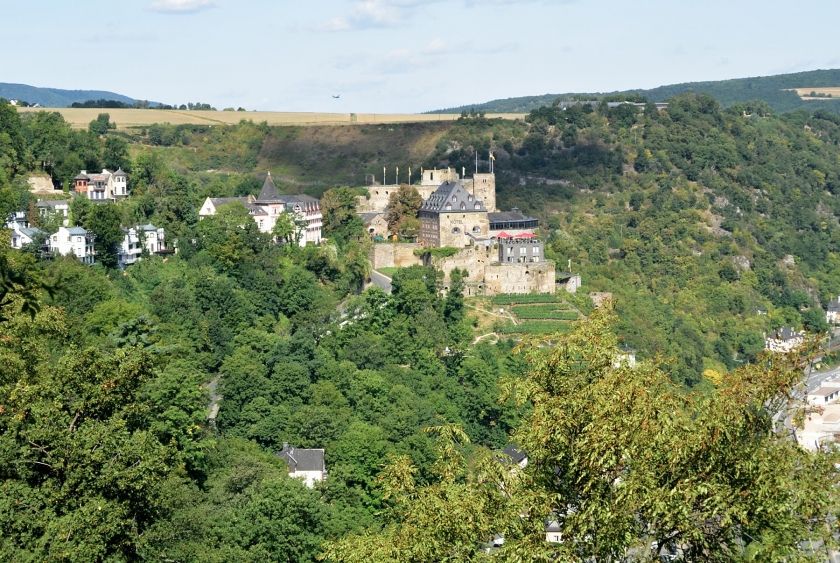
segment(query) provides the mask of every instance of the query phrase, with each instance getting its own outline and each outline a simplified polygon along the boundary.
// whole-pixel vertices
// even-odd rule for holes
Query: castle
[[[465,295],[493,295],[503,293],[555,293],[555,264],[545,259],[544,244],[536,235],[538,220],[523,214],[516,209],[506,212],[496,210],[496,185],[494,173],[475,173],[471,179],[449,168],[443,170],[423,170],[419,184],[413,184],[424,201],[418,213],[420,228],[417,243],[379,243],[374,245],[370,260],[375,268],[408,266],[422,263],[434,266],[444,272],[444,290],[448,289],[453,269],[467,270]],[[400,184],[368,186],[366,195],[357,197],[357,213],[361,216],[370,235],[377,238],[388,236],[384,214],[392,194],[400,188]],[[446,247],[458,250],[447,257],[434,257],[434,252],[423,253],[424,249]]]

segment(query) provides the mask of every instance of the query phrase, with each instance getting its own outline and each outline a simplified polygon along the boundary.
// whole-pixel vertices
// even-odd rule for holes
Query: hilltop
[[[137,100],[128,96],[108,91],[92,90],[71,90],[43,87],[38,87],[25,84],[9,83],[0,83],[0,98],[11,100],[22,100],[32,104],[38,104],[44,107],[53,107],[58,108],[69,107],[72,103],[103,99],[113,100],[133,105]]]
[[[655,88],[593,93],[575,92],[529,96],[493,100],[482,103],[438,110],[430,113],[446,112],[455,113],[473,110],[487,112],[527,112],[543,106],[550,105],[557,99],[599,99],[603,97],[629,97],[642,96],[652,102],[663,102],[673,96],[688,92],[703,93],[713,96],[726,108],[736,103],[759,99],[767,102],[775,111],[810,110],[823,109],[840,113],[840,99],[803,100],[794,89],[803,89],[806,95],[812,88],[840,86],[840,69],[827,69],[759,77],[752,77],[715,81],[692,82],[660,86]]]

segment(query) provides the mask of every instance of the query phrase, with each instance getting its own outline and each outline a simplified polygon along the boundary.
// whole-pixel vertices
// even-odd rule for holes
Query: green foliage
[[[532,305],[526,306],[514,306],[511,310],[519,319],[542,319],[565,320],[577,320],[578,316],[577,312],[568,310],[558,309],[556,306]]]

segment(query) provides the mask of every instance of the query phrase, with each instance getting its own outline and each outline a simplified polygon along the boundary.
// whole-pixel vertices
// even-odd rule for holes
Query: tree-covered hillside
[[[581,93],[549,94],[494,100],[472,105],[432,111],[428,113],[457,112],[473,110],[487,112],[528,112],[544,106],[549,106],[559,99],[584,99],[589,100],[605,98],[624,99],[636,96],[642,96],[650,101],[663,102],[676,95],[692,92],[711,95],[725,107],[753,100],[762,100],[777,112],[801,109],[812,110],[825,110],[840,114],[840,100],[804,101],[791,89],[798,88],[840,86],[840,69],[827,69],[761,77],[754,77],[715,81],[695,82],[667,85],[654,88],[597,93]]]
[[[45,257],[34,247],[10,250],[6,232],[0,239],[0,557],[10,561],[455,561],[488,559],[522,561],[652,558],[681,550],[687,560],[783,560],[831,545],[838,509],[837,451],[810,453],[771,429],[775,416],[799,413],[793,389],[801,374],[795,357],[725,368],[754,359],[761,329],[783,322],[819,327],[818,300],[837,290],[835,268],[838,122],[829,115],[770,116],[765,105],[723,110],[710,98],[690,95],[673,101],[668,113],[628,108],[536,112],[524,123],[467,119],[431,130],[409,127],[401,142],[397,125],[378,143],[375,129],[303,132],[243,123],[236,127],[196,129],[162,126],[126,135],[111,131],[104,116],[86,132],[71,132],[58,114],[19,114],[0,103],[0,214],[31,207],[26,176],[44,170],[65,187],[75,166],[121,166],[130,172],[131,198],[111,204],[72,203],[71,218],[96,232],[98,244],[112,244],[118,228],[152,221],[177,242],[177,255],[148,257],[121,272],[104,261],[90,267],[70,257]],[[572,332],[535,341],[480,340],[457,275],[444,295],[439,272],[419,265],[394,272],[391,294],[364,288],[370,241],[354,211],[355,189],[332,186],[321,198],[327,244],[302,248],[260,232],[245,206],[234,202],[199,222],[196,210],[204,197],[255,193],[258,168],[280,169],[301,159],[281,148],[308,145],[333,156],[306,172],[354,181],[360,171],[409,147],[425,166],[468,166],[492,149],[497,156],[501,205],[517,204],[543,217],[550,255],[580,268],[588,288],[615,292],[617,318],[603,310],[578,323]],[[324,450],[328,478],[311,489],[292,477],[278,451],[285,444]],[[529,468],[514,471],[499,450],[513,438],[530,454]],[[633,369],[618,362],[620,338],[652,360]],[[720,372],[693,392],[686,391],[707,364]],[[291,165],[280,184],[290,193],[304,185]],[[546,543],[545,521],[554,522],[565,541]],[[503,549],[485,551],[497,534],[505,534]],[[35,225],[56,226],[32,212]]]

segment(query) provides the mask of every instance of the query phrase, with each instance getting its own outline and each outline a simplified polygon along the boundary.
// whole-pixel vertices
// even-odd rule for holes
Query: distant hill
[[[810,101],[801,100],[797,93],[788,89],[840,86],[840,69],[828,69],[760,77],[753,77],[716,81],[696,82],[668,85],[646,90],[640,89],[599,93],[572,93],[550,94],[493,100],[488,102],[438,110],[429,113],[448,113],[474,110],[488,112],[527,112],[542,106],[549,105],[559,98],[598,98],[603,96],[639,94],[654,102],[666,101],[670,97],[687,92],[696,92],[709,94],[726,106],[745,101],[760,99],[768,103],[774,110],[782,112],[800,109],[827,109],[840,114],[840,98]]]
[[[103,99],[118,101],[133,105],[137,100],[127,96],[109,91],[87,90],[66,90],[62,89],[37,87],[24,84],[6,83],[0,83],[0,97],[10,100],[21,100],[46,107],[69,107],[72,103]]]

